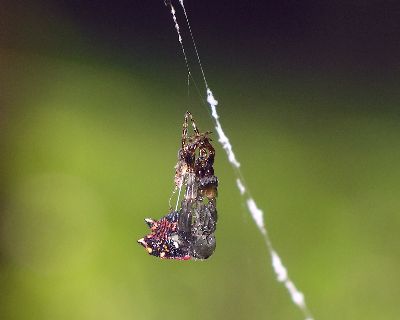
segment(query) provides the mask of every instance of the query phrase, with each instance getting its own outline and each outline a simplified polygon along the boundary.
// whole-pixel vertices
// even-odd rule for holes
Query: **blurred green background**
[[[217,141],[216,173],[219,179],[217,250],[207,262],[162,261],[149,256],[135,241],[147,233],[143,218],[158,218],[167,213],[184,112],[190,108],[203,132],[214,126],[194,87],[187,98],[186,71],[169,13],[161,1],[116,1],[2,2],[0,41],[0,319],[302,319],[301,314],[291,302],[286,290],[276,281],[263,240],[241,202],[231,167]],[[285,1],[278,3],[257,1],[236,3],[203,1],[187,3],[210,85],[219,101],[220,120],[232,143],[253,196],[266,215],[266,224],[273,242],[297,287],[305,293],[307,302],[316,319],[400,319],[399,229],[400,225],[400,137],[398,57],[398,12],[376,1],[322,4]],[[194,67],[193,72],[204,95],[200,74]],[[181,26],[189,49],[187,32]],[[196,57],[187,49],[191,62]]]

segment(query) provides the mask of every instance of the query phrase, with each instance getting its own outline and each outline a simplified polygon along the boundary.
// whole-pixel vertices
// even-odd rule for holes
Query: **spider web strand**
[[[188,17],[184,4],[183,0],[179,0],[181,6],[183,10],[190,35],[197,58],[199,65],[203,78],[206,88],[208,88],[208,84],[206,79],[205,74],[200,58],[197,47],[196,42],[193,35]]]
[[[193,83],[199,96],[202,100],[203,102],[203,99],[197,84],[191,72],[190,64],[189,63],[183,42],[183,40],[180,31],[180,27],[178,23],[176,15],[176,11],[174,7],[170,1],[169,0],[165,2],[170,8],[170,11],[173,19],[174,25],[175,28],[178,36],[178,40],[181,48],[188,74],[187,86],[188,88],[188,94],[189,96],[190,85],[189,87],[190,81],[191,79]],[[203,76],[204,81],[206,82],[202,68],[201,68]]]

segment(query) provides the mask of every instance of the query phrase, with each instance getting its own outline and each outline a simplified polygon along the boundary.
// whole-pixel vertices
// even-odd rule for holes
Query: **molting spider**
[[[150,254],[161,258],[186,260],[191,258],[200,259],[206,259],[214,252],[216,244],[214,233],[216,229],[217,217],[216,203],[218,180],[214,173],[213,167],[215,156],[215,151],[211,144],[209,136],[210,132],[200,133],[190,112],[186,112],[183,125],[181,147],[178,153],[178,161],[175,167],[175,190],[185,188],[185,193],[179,210],[172,210],[164,217],[157,221],[150,219],[145,219],[151,230],[150,234],[138,241]],[[192,124],[194,133],[189,136],[188,131],[189,118]]]

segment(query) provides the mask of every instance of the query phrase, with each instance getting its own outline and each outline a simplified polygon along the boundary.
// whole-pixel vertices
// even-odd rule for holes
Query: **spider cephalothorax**
[[[210,132],[200,133],[190,112],[186,112],[182,132],[181,148],[178,153],[178,161],[175,167],[175,175],[174,180],[176,189],[184,189],[185,193],[179,210],[172,211],[158,221],[145,219],[151,230],[150,234],[138,241],[152,255],[162,258],[186,260],[190,258],[206,259],[214,252],[216,244],[214,233],[216,229],[217,217],[216,203],[218,180],[214,173],[215,150],[211,144],[209,136]],[[193,128],[193,134],[188,136],[188,124],[190,118]]]

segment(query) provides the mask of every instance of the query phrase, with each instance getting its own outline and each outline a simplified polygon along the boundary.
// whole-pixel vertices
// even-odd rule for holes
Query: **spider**
[[[180,189],[186,181],[187,186],[186,193],[186,198],[196,199],[197,195],[196,191],[200,191],[201,195],[205,196],[209,199],[214,199],[217,195],[217,191],[218,181],[214,174],[213,166],[215,157],[215,151],[210,142],[211,140],[208,136],[211,132],[200,133],[198,129],[191,113],[187,110],[184,120],[182,133],[181,148],[178,153],[178,162],[175,168],[175,182],[176,188]],[[192,136],[188,136],[188,126],[189,118],[192,124],[194,133]]]
[[[200,133],[190,112],[186,112],[182,131],[181,148],[178,153],[178,161],[175,167],[175,188],[180,190],[185,186],[185,194],[178,211],[179,194],[175,210],[170,209],[169,213],[159,220],[145,219],[151,230],[150,234],[137,241],[146,248],[149,254],[162,258],[187,260],[191,258],[200,259],[206,259],[214,252],[216,244],[214,233],[216,229],[217,217],[216,203],[218,180],[214,173],[213,167],[215,156],[215,151],[211,144],[209,136],[210,132]],[[192,124],[194,133],[188,136],[189,119]]]

